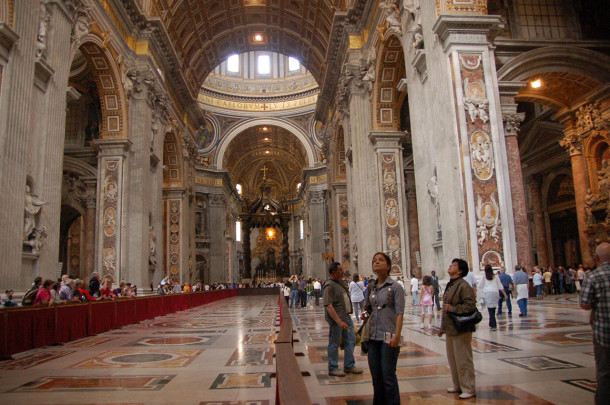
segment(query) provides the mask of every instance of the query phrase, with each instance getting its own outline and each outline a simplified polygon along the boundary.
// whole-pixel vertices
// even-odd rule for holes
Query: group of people
[[[180,283],[176,277],[172,277],[166,276],[157,286],[157,295],[164,295],[177,293],[196,292],[217,290],[243,288],[269,288],[280,287],[283,285],[279,282],[258,282],[250,284],[251,283],[238,283],[234,282],[230,283],[221,283],[215,282],[211,284],[208,284],[198,281],[192,284],[184,282]],[[151,283],[151,292],[154,292],[153,283]]]

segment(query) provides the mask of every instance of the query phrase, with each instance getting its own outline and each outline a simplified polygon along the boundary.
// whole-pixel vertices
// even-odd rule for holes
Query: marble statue
[[[28,240],[24,241],[24,245],[28,245],[31,246],[33,254],[39,254],[42,247],[47,236],[46,227],[42,225],[42,227],[34,229],[32,238]]]
[[[586,218],[587,225],[594,225],[596,222],[595,217],[593,213],[593,209],[598,200],[597,195],[593,194],[590,188],[588,188],[585,197],[584,201]]]
[[[149,226],[149,263],[154,266],[156,266],[157,262],[156,255],[156,234],[154,231],[152,226]]]
[[[428,193],[430,194],[435,210],[436,216],[437,230],[440,230],[440,212],[439,193],[438,186],[437,177],[435,174],[427,183],[428,189]]]
[[[41,209],[42,205],[47,203],[39,200],[34,196],[32,194],[29,185],[26,185],[25,198],[25,204],[24,229],[23,240],[27,241],[34,230],[36,226],[36,217],[39,213]]]
[[[380,3],[379,6],[381,9],[386,10],[387,14],[386,20],[389,29],[394,28],[400,32],[401,28],[401,24],[398,7],[395,0],[385,0]]]

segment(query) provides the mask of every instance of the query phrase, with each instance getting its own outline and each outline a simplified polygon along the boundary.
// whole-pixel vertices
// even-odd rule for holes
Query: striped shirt
[[[610,263],[606,262],[586,276],[580,294],[580,303],[591,307],[593,311],[593,320],[592,324],[593,332],[593,338],[596,342],[605,347],[610,347]]]

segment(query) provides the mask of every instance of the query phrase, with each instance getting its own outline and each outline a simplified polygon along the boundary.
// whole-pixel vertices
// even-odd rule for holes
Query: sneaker
[[[432,324],[429,324],[428,327],[428,329],[432,329]]]
[[[344,369],[345,374],[346,373],[353,374],[362,374],[364,370],[354,367],[349,369]]]
[[[460,394],[459,398],[462,399],[467,399],[471,398],[475,396],[475,394],[469,393],[463,393],[461,394]]]
[[[448,393],[456,393],[461,392],[461,389],[454,387],[448,387],[447,390]]]
[[[492,332],[497,330],[495,329],[497,328],[490,328],[490,332],[491,330]]]
[[[338,369],[328,372],[330,376],[343,377],[346,375],[344,372]]]
[[[420,323],[420,328],[423,329],[424,329],[425,325],[424,327],[424,323]]]

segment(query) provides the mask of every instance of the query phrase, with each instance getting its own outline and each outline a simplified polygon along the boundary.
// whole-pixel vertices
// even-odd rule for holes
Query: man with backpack
[[[34,282],[32,286],[25,294],[22,300],[22,306],[29,306],[33,305],[36,295],[41,286],[42,282],[42,277],[39,276],[34,279]]]

